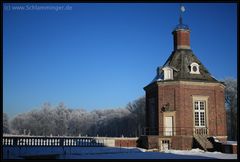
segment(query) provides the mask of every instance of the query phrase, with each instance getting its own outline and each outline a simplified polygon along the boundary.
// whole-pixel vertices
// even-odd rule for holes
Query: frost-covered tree
[[[229,140],[237,140],[237,105],[237,80],[232,78],[228,78],[224,80],[224,84],[226,85],[225,90],[225,101],[227,109],[227,113],[228,131]]]
[[[3,133],[5,134],[10,133],[9,124],[9,119],[7,114],[5,113],[3,113]]]
[[[43,104],[40,109],[36,109],[26,113],[19,114],[10,121],[11,125],[15,133],[20,134],[43,135],[43,136],[56,135],[54,136],[72,135],[76,136],[81,135],[98,136],[136,136],[140,135],[140,129],[144,124],[145,103],[145,99],[146,98],[142,97],[128,104],[126,108],[104,109],[91,111],[89,112],[83,109],[70,109],[62,103],[53,108],[48,102]]]

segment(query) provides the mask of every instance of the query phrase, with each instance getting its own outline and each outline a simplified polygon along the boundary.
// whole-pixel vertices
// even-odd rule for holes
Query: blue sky
[[[49,102],[54,106],[63,101],[66,106],[73,108],[83,108],[90,111],[94,109],[125,107],[128,102],[132,101],[145,94],[143,88],[154,78],[157,66],[163,65],[173,50],[173,40],[171,32],[178,23],[179,13],[179,3],[115,3],[111,4],[105,3],[63,3],[29,4],[25,3],[9,4],[5,3],[3,13],[3,111],[12,116],[38,108],[45,102]],[[232,3],[201,3],[184,3],[186,10],[183,15],[183,22],[191,28],[191,47],[193,51],[213,76],[220,80],[229,77],[237,78],[237,5]],[[53,10],[48,8],[64,6],[63,10]],[[46,9],[35,9],[42,6]],[[21,10],[14,7],[21,6]]]

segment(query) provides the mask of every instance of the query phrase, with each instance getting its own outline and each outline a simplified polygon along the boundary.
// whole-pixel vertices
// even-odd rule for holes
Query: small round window
[[[199,66],[196,62],[192,62],[194,63],[191,63],[190,68],[190,73],[193,74],[200,74],[199,70]]]
[[[194,67],[192,68],[194,72],[197,72],[197,67],[196,66],[192,66]]]

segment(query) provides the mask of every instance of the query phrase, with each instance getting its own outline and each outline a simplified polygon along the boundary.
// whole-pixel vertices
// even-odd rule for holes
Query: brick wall
[[[190,32],[188,31],[177,31],[173,33],[174,37],[174,49],[177,49],[183,47],[190,47]]]
[[[137,140],[135,139],[116,139],[115,142],[115,146],[118,147],[137,147]]]
[[[159,110],[165,105],[168,103],[170,104],[169,108],[176,111],[176,127],[186,128],[182,131],[182,135],[192,135],[194,124],[193,111],[193,96],[208,96],[208,106],[207,104],[208,110],[207,112],[208,116],[208,121],[207,126],[209,130],[209,136],[227,136],[226,121],[226,113],[224,103],[225,103],[224,96],[224,89],[216,84],[216,86],[202,85],[197,85],[175,84],[159,84],[158,91],[158,102]],[[159,111],[159,126],[161,127],[165,126],[163,124],[162,114],[161,111]]]
[[[171,147],[172,149],[183,150],[190,150],[192,149],[193,141],[193,137],[191,136],[173,136],[172,139],[171,143]]]

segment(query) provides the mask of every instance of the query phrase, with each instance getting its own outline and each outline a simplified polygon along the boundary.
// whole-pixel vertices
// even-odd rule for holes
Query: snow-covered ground
[[[169,150],[164,152],[167,153],[171,153],[179,155],[183,155],[198,156],[208,157],[212,158],[221,159],[237,159],[237,154],[228,154],[215,151],[216,152],[205,152],[204,150],[198,149],[191,149],[193,150],[188,150],[184,151],[180,150]]]
[[[11,159],[19,158],[19,155],[23,156],[38,155],[43,155],[58,154],[57,158],[60,159],[237,159],[237,154],[226,154],[218,152],[204,152],[203,150],[197,149],[183,151],[177,150],[170,150],[163,152],[152,152],[148,150],[137,148],[128,148],[106,147],[23,147],[19,148],[9,147],[4,147],[3,150],[4,155],[4,159],[10,158]]]

